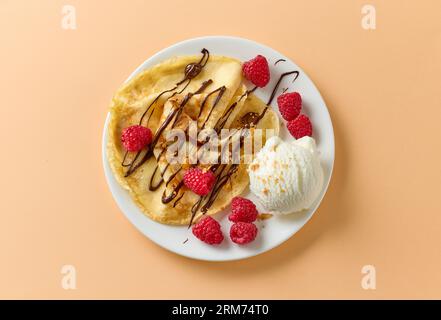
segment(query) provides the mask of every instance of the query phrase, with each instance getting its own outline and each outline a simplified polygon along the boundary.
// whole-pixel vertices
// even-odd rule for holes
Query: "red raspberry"
[[[256,226],[252,223],[241,222],[237,222],[231,226],[230,233],[230,237],[232,241],[236,243],[241,245],[246,244],[253,241],[256,237],[258,231]]]
[[[207,216],[202,219],[196,224],[193,226],[192,231],[195,236],[202,241],[206,243],[211,245],[216,244],[220,244],[224,239],[219,222],[211,217]]]
[[[184,184],[191,190],[195,193],[202,196],[208,194],[211,190],[214,184],[215,180],[215,176],[212,171],[203,172],[200,168],[195,167],[187,170],[184,175]]]
[[[297,139],[300,139],[301,137],[308,136],[312,136],[312,125],[309,118],[305,115],[301,114],[297,118],[293,120],[288,122],[287,127],[292,136],[293,136]]]
[[[134,125],[123,129],[121,137],[121,141],[126,150],[132,152],[136,152],[141,150],[149,144],[151,143],[152,139],[152,133],[150,129],[140,125]]]
[[[257,217],[258,212],[254,203],[250,200],[240,197],[234,197],[232,200],[232,212],[229,216],[229,220],[233,222],[246,222],[250,223],[255,221]]]
[[[248,61],[243,63],[243,73],[246,78],[258,87],[265,87],[268,83],[270,79],[270,73],[268,63],[265,57],[261,55],[257,55],[256,57]]]
[[[300,113],[302,106],[302,99],[300,94],[296,92],[292,92],[294,93],[287,93],[280,95],[277,99],[279,110],[283,118],[288,121],[295,119]]]

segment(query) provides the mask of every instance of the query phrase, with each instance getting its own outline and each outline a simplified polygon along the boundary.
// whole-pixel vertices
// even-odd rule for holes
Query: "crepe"
[[[221,56],[209,56],[205,61],[199,56],[183,56],[172,58],[142,72],[119,89],[113,98],[110,109],[110,121],[108,129],[107,157],[113,172],[120,185],[128,190],[133,200],[146,215],[154,220],[165,224],[178,225],[190,224],[197,221],[203,215],[212,215],[224,209],[231,201],[233,197],[241,194],[249,183],[245,164],[212,164],[192,163],[190,158],[207,151],[196,144],[187,141],[175,149],[189,148],[184,163],[172,163],[165,157],[172,147],[166,136],[171,133],[171,129],[181,129],[188,132],[191,125],[200,129],[220,131],[229,128],[238,128],[234,136],[238,137],[245,132],[241,119],[246,115],[263,115],[258,123],[251,127],[274,129],[274,135],[278,133],[279,124],[277,115],[243,85],[241,62],[233,58]],[[120,140],[122,129],[139,123],[141,118],[143,125],[149,127],[155,135],[154,140],[154,149],[141,152],[136,159],[140,166],[128,174],[129,167],[121,165],[135,160],[136,154],[126,154]],[[212,193],[204,197],[197,195],[183,185],[182,179],[186,169],[196,165],[205,170],[212,170],[218,178]],[[188,66],[193,66],[199,62],[201,69],[186,80]],[[146,162],[139,161],[148,156]],[[246,134],[254,134],[252,130]]]

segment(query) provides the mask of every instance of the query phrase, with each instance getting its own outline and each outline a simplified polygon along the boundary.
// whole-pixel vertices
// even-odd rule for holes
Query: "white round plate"
[[[218,261],[236,260],[254,256],[272,249],[287,240],[299,230],[311,217],[319,205],[327,189],[331,177],[334,160],[334,137],[331,119],[326,106],[319,92],[313,83],[301,69],[287,57],[270,48],[255,42],[240,38],[220,36],[210,36],[183,41],[159,52],[147,60],[131,74],[127,82],[143,70],[173,56],[199,54],[202,48],[207,48],[211,54],[230,56],[243,61],[249,60],[259,54],[265,56],[268,60],[271,72],[271,81],[264,90],[259,90],[255,93],[266,102],[280,74],[287,71],[297,70],[301,73],[294,84],[291,77],[287,77],[282,81],[278,94],[282,88],[288,87],[290,91],[297,91],[301,93],[304,104],[303,110],[311,119],[314,129],[313,136],[316,140],[321,157],[321,161],[324,171],[324,183],[322,192],[312,207],[307,211],[284,216],[276,216],[256,223],[259,229],[258,235],[255,241],[247,245],[241,246],[234,244],[229,238],[229,231],[231,224],[227,217],[227,212],[222,212],[216,215],[221,224],[225,239],[220,246],[210,246],[198,240],[186,226],[171,226],[160,224],[146,217],[134,203],[126,190],[122,189],[115,179],[106,158],[106,150],[107,130],[109,115],[107,117],[103,133],[102,152],[105,175],[111,191],[120,209],[134,226],[146,236],[159,245],[168,250],[187,257],[203,260]],[[287,130],[284,121],[279,114],[281,126],[281,139],[293,139]],[[255,201],[260,212],[265,212],[251,193],[247,190],[243,196]],[[278,111],[275,99],[271,106]],[[278,59],[287,60],[274,65]]]

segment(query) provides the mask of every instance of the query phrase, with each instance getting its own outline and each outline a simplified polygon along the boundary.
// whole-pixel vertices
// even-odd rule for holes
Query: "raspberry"
[[[236,243],[241,245],[246,244],[253,241],[256,237],[258,231],[256,226],[252,223],[241,222],[237,222],[231,226],[230,233],[230,237],[232,241]]]
[[[202,241],[206,243],[211,245],[216,244],[220,244],[224,239],[219,222],[211,217],[207,216],[199,221],[198,223],[193,226],[192,231],[195,236]]]
[[[194,167],[186,171],[184,175],[184,184],[191,190],[195,193],[202,196],[208,194],[211,190],[214,184],[215,180],[215,175],[210,171],[203,172],[200,168]]]
[[[268,83],[270,79],[270,73],[268,63],[265,57],[261,55],[257,55],[256,57],[248,61],[243,63],[243,73],[246,78],[258,87],[265,87]]]
[[[152,133],[150,129],[140,125],[134,125],[123,129],[121,137],[121,141],[126,150],[132,152],[136,152],[141,150],[149,144],[151,143],[152,139]]]
[[[312,134],[312,125],[309,118],[305,115],[301,114],[303,115],[300,115],[295,119],[288,122],[287,127],[292,136],[293,136],[297,139],[299,139],[304,136],[311,136]]]
[[[232,200],[232,212],[229,216],[229,220],[233,222],[246,222],[250,223],[255,221],[257,217],[258,212],[254,203],[250,200],[240,197],[234,197]]]
[[[295,119],[300,113],[302,106],[302,99],[300,94],[296,92],[292,92],[294,93],[287,93],[280,95],[277,99],[279,110],[283,118],[288,121]]]

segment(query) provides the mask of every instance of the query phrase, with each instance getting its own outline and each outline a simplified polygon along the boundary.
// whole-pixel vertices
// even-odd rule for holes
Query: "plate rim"
[[[320,91],[308,75],[304,70],[288,56],[266,45],[250,39],[235,36],[225,35],[211,35],[191,38],[180,41],[162,49],[146,59],[137,67],[121,85],[126,83],[145,69],[149,61],[156,59],[168,51],[191,42],[209,40],[230,40],[248,43],[257,46],[279,53],[295,64],[304,77],[311,83],[325,106],[326,114],[329,120],[330,130],[332,134],[330,138],[330,149],[332,156],[332,162],[329,168],[329,179],[326,181],[320,198],[316,199],[316,206],[300,227],[285,238],[271,245],[263,251],[252,252],[248,255],[238,257],[217,259],[193,256],[182,252],[179,252],[158,242],[154,239],[146,234],[138,224],[133,221],[129,214],[126,213],[116,193],[115,186],[111,183],[109,175],[114,175],[107,160],[107,134],[108,124],[110,120],[110,112],[107,112],[102,133],[102,144],[101,148],[103,169],[106,181],[111,194],[119,209],[125,217],[135,228],[139,232],[145,237],[160,247],[170,252],[190,259],[202,261],[219,262],[236,261],[251,258],[268,252],[279,246],[290,239],[308,223],[314,215],[321,204],[327,192],[332,179],[335,162],[335,134],[333,126],[333,122],[327,105]],[[148,219],[152,220],[140,212],[144,216]],[[151,220],[155,223],[160,223],[155,221]]]

